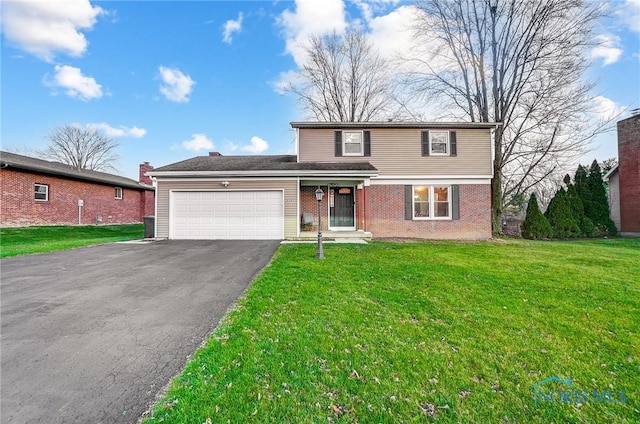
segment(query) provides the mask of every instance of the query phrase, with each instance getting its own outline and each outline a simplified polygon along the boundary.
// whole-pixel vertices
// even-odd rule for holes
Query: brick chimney
[[[218,152],[209,152],[209,156],[212,157],[222,156],[222,154]]]
[[[152,185],[152,181],[150,177],[144,174],[149,171],[154,169],[155,168],[148,163],[150,162],[145,162],[139,165],[139,182],[148,185]]]

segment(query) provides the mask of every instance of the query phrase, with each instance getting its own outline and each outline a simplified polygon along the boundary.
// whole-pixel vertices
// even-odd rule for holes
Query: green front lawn
[[[53,226],[31,227],[5,228],[0,229],[0,257],[5,257],[25,254],[40,253],[111,242],[144,238],[144,224],[128,224],[126,225],[82,226]]]
[[[401,422],[548,423],[640,422],[640,240],[612,240],[557,242],[503,241],[475,243],[443,242],[396,243],[376,242],[365,245],[325,245],[326,261],[314,259],[315,245],[283,245],[269,267],[258,277],[236,310],[230,313],[203,349],[197,352],[145,423],[397,423]],[[542,386],[546,395],[535,405],[533,385],[551,376],[570,378],[573,390],[555,381]],[[548,393],[555,390],[554,399],[562,402],[549,402]]]

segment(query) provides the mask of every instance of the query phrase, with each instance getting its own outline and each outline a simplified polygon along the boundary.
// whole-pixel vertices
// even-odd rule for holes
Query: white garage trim
[[[259,239],[280,240],[284,239],[284,189],[203,190],[198,189],[169,190],[169,239]]]

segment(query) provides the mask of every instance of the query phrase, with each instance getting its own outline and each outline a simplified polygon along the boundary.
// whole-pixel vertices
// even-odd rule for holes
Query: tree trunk
[[[494,149],[493,178],[491,182],[491,198],[492,220],[492,232],[494,236],[498,235],[502,235],[502,213],[503,209],[502,188],[502,171],[503,165],[502,158],[503,140],[502,142],[503,132],[503,127],[498,127],[494,134]]]
[[[499,173],[500,171],[496,165],[494,165],[494,171],[496,174],[492,180],[491,187],[492,218],[492,232],[494,236],[498,235],[502,235],[502,179]]]

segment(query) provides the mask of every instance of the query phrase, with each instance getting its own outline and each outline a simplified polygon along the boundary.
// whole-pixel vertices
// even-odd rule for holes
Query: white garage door
[[[171,199],[170,238],[177,239],[283,239],[284,226],[283,195],[282,191],[210,191],[194,192],[171,192]]]

